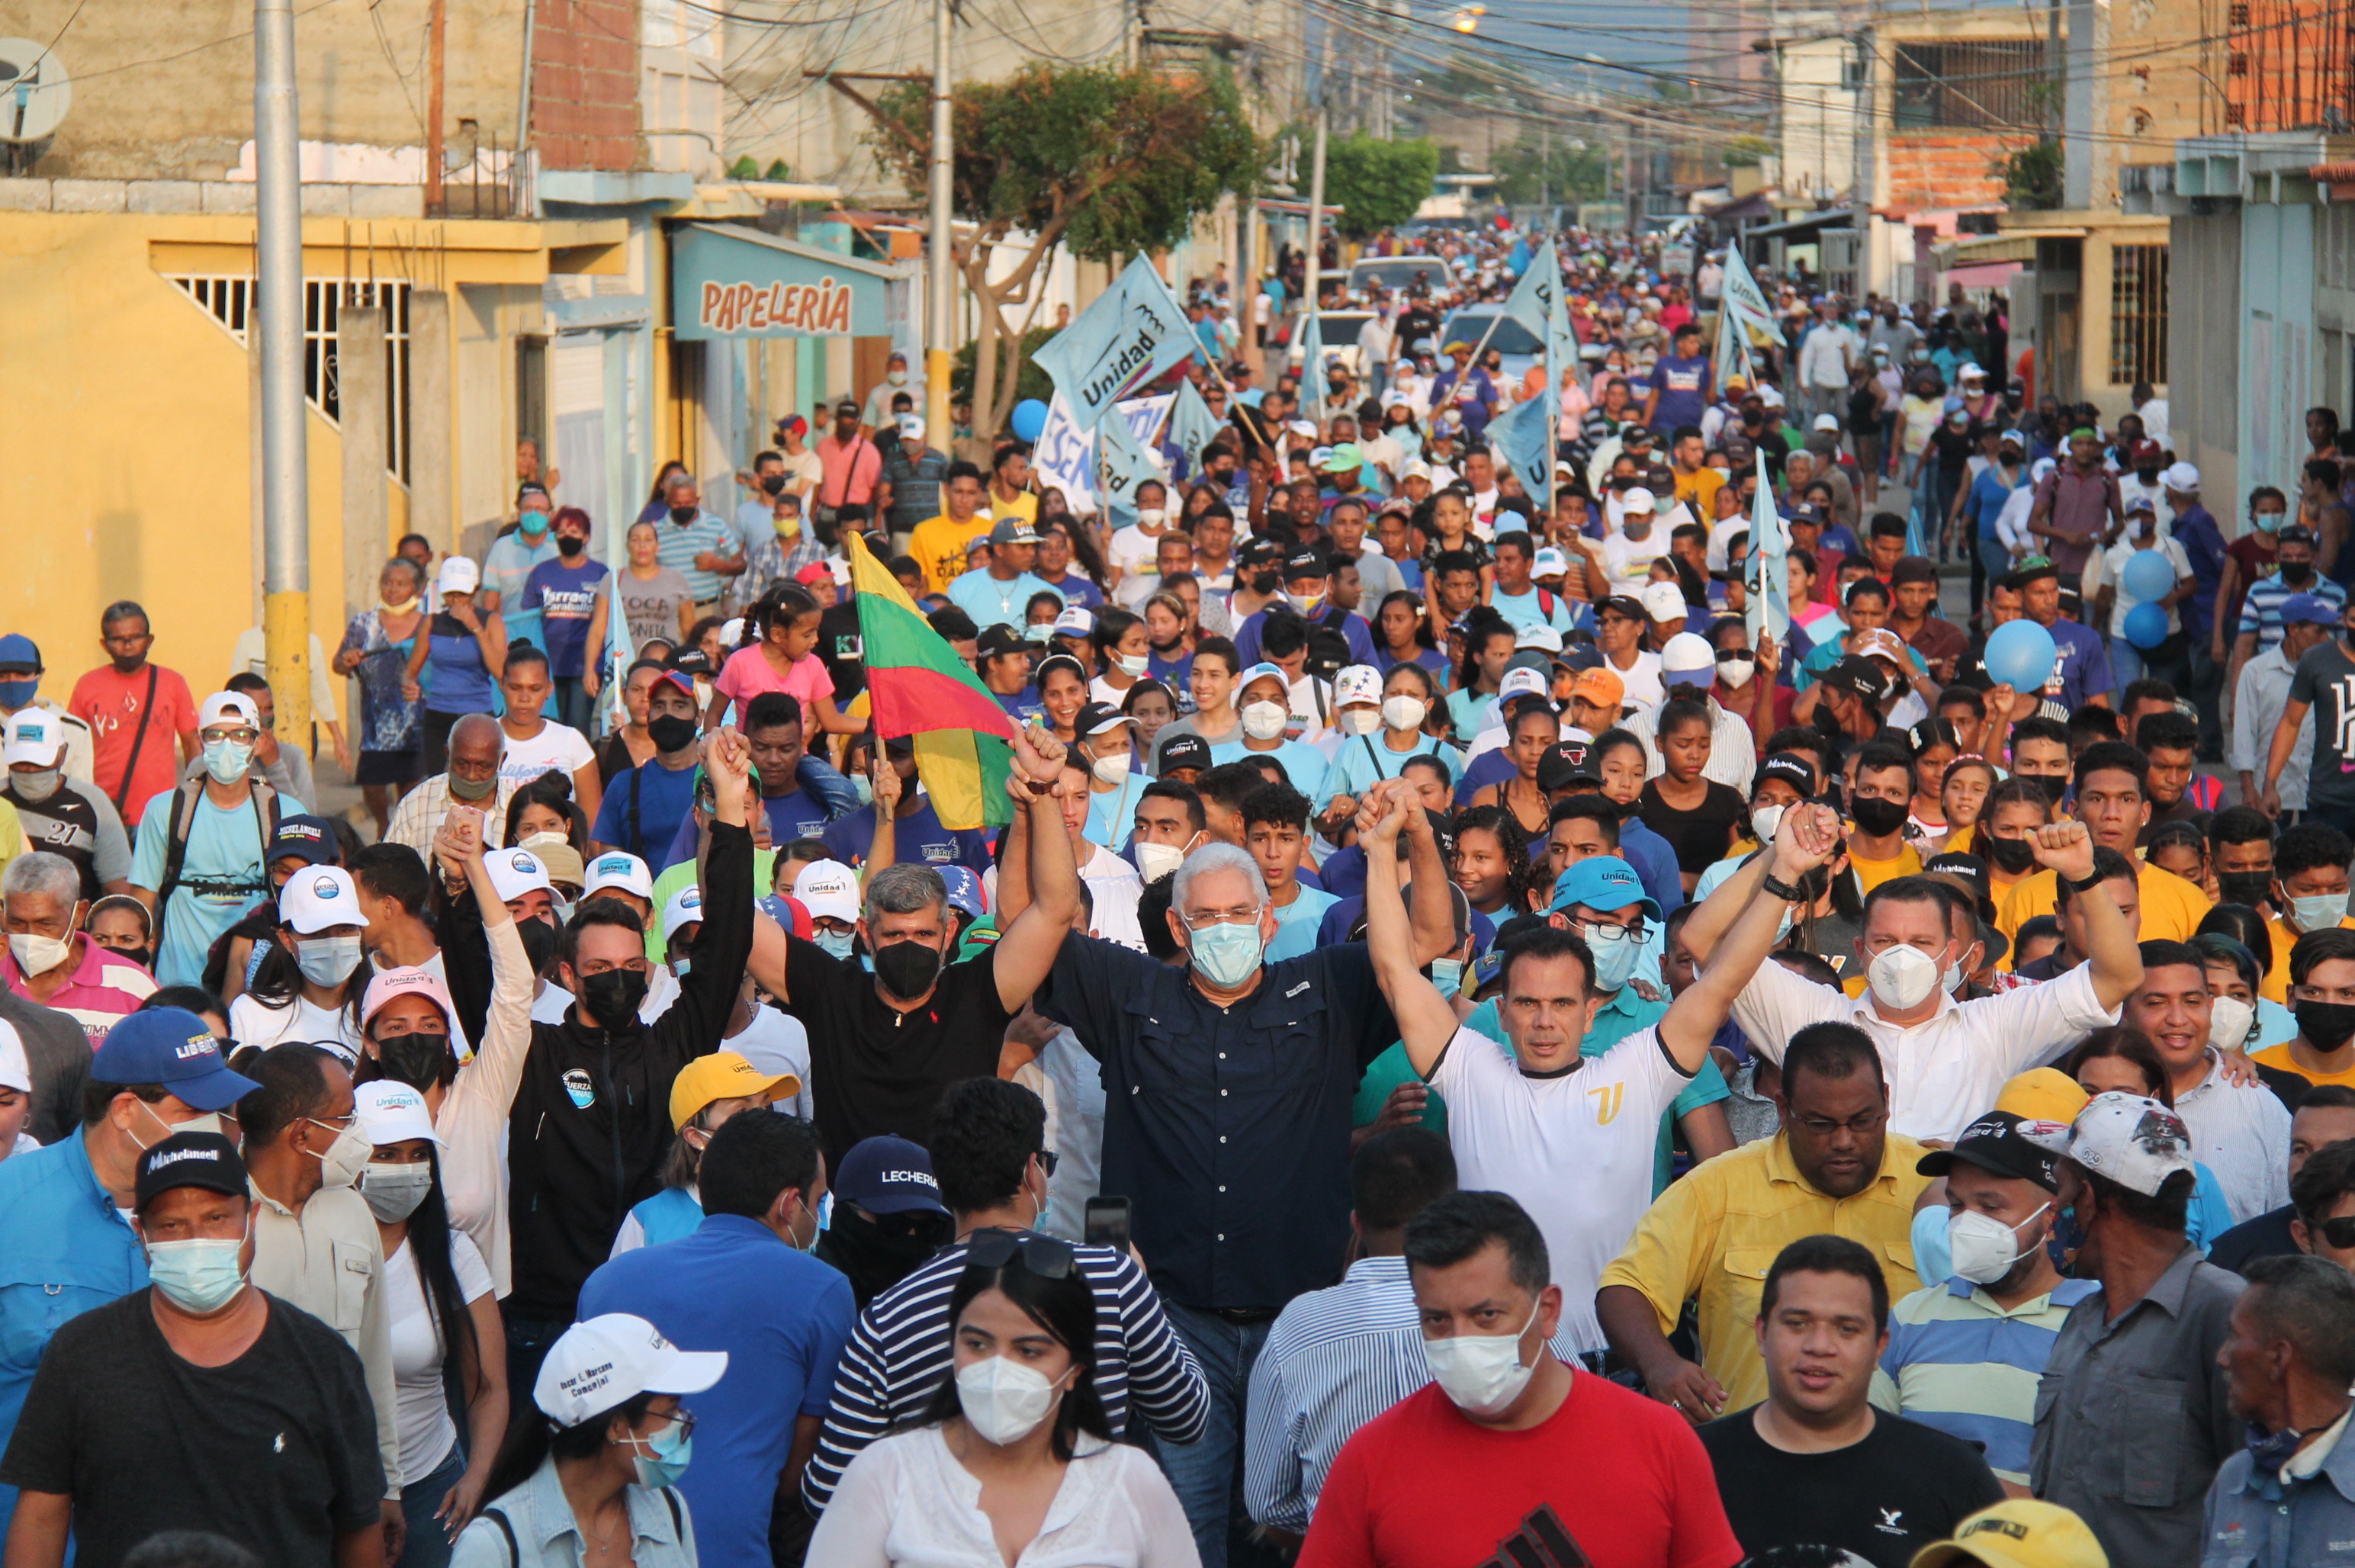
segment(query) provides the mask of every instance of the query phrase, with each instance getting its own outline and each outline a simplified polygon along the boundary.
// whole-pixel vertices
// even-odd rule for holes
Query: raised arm
[[[1755,854],[1707,897],[1686,920],[1681,939],[1698,966],[1709,963],[1715,949],[1759,891],[1773,866],[1770,855]]]
[[[1722,1026],[1742,989],[1750,984],[1774,944],[1787,901],[1779,895],[1763,891],[1751,898],[1693,983],[1676,999],[1657,1027],[1663,1046],[1685,1073],[1698,1072],[1718,1029]],[[1774,880],[1795,887],[1806,873],[1829,861],[1841,833],[1838,814],[1828,805],[1810,803],[1793,806],[1785,812],[1773,846],[1753,858],[1758,864],[1771,863]],[[1689,917],[1687,933],[1698,917]]]
[[[753,907],[753,842],[746,824],[751,797],[749,744],[736,729],[724,727],[711,733],[704,753],[704,767],[713,784],[715,818],[701,876],[705,916],[694,965],[682,984],[677,1000],[650,1027],[648,1045],[673,1072],[687,1061],[717,1050],[738,998],[741,981],[748,967],[756,925],[775,923],[757,919]]]
[[[861,871],[862,882],[896,863],[896,814],[902,794],[902,783],[879,738],[870,763],[872,821],[869,846]],[[1016,821],[1020,822],[1024,814],[1018,812]]]
[[[1050,761],[1036,743],[1043,731],[1026,737],[1018,733],[1014,741],[1015,764],[1007,786],[1027,828],[1025,864],[1028,883],[1025,905],[1008,920],[1002,901],[999,913],[1006,921],[992,957],[1001,1003],[1010,1011],[1020,1008],[1044,983],[1080,911],[1079,879],[1071,834],[1065,827],[1058,794],[1061,758]],[[1007,880],[1007,866],[1000,866],[1001,888]]]
[[[1432,888],[1450,880],[1436,834],[1410,784],[1401,777],[1387,781],[1406,816],[1402,831],[1408,845],[1410,863],[1415,880]],[[1412,924],[1417,965],[1427,965],[1455,950],[1458,944],[1450,900],[1433,898],[1415,901]]]
[[[1405,791],[1391,787],[1401,781],[1384,781],[1370,790],[1359,819],[1359,838],[1366,853],[1367,875],[1365,896],[1369,950],[1380,986],[1395,1016],[1409,1059],[1419,1076],[1428,1080],[1460,1026],[1454,1009],[1422,970],[1397,872],[1396,842],[1410,816]],[[1417,900],[1441,910],[1452,925],[1453,914],[1450,899]]]
[[[2086,825],[2073,818],[2041,827],[2027,837],[2039,865],[2070,880],[2083,907],[2088,957],[2095,995],[2105,1009],[2118,1008],[2140,983],[2144,974],[2135,931],[2108,891],[2106,882],[2076,888],[2094,871],[2094,847]]]

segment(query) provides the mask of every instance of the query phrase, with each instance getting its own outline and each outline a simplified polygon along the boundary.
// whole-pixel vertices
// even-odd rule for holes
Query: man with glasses
[[[253,774],[252,763],[262,733],[254,703],[242,694],[221,691],[206,699],[200,713],[197,749],[203,766],[176,786],[144,803],[131,876],[133,893],[153,911],[160,935],[154,972],[164,986],[198,984],[210,944],[269,891],[264,855],[281,816],[306,812],[304,802],[281,793]]]
[[[85,673],[77,682],[68,706],[72,715],[87,724],[94,740],[94,779],[128,821],[155,795],[170,787],[179,770],[173,750],[176,741],[179,760],[192,762],[201,753],[197,704],[179,673],[148,662],[154,640],[146,612],[133,601],[112,603],[101,614],[101,642],[111,663]]]

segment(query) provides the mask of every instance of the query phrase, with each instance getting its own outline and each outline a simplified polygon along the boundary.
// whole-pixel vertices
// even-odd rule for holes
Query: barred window
[[[2040,126],[2045,119],[2046,60],[2044,41],[2039,37],[1950,43],[1916,42],[1894,47],[1893,121],[1896,131],[1940,128],[2010,129]]]
[[[2163,244],[2119,245],[2112,248],[2110,383],[2129,386],[2138,381],[2160,385],[2168,381],[2168,332],[2169,246]]]

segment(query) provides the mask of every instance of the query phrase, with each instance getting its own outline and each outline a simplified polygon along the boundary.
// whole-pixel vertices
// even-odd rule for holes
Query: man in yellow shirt
[[[943,488],[946,512],[918,524],[910,536],[909,553],[923,569],[927,591],[944,594],[950,582],[966,571],[968,544],[989,531],[994,519],[983,507],[984,487],[980,470],[968,461],[951,464]]]
[[[2355,918],[2349,918],[2350,861],[2355,859],[2355,846],[2340,830],[2311,822],[2284,831],[2273,848],[2275,884],[2274,905],[2285,912],[2267,923],[2271,944],[2268,970],[2260,987],[2261,996],[2286,1006],[2289,1003],[2290,955],[2294,944],[2307,933],[2337,928],[2355,929]]]
[[[1892,744],[1872,741],[1860,750],[1856,765],[1848,843],[1849,862],[1861,893],[1870,893],[1876,886],[1898,877],[1919,874],[1923,869],[1918,851],[1902,838],[1909,816],[1914,784],[1912,763],[1902,749]]]
[[[1931,1180],[1916,1171],[1923,1146],[1888,1131],[1889,1100],[1881,1059],[1870,1036],[1852,1024],[1822,1021],[1796,1031],[1783,1054],[1782,1129],[1776,1136],[1702,1162],[1650,1206],[1625,1252],[1604,1271],[1597,1295],[1597,1316],[1613,1349],[1639,1370],[1653,1397],[1672,1404],[1697,1424],[1764,1400],[1767,1382],[1753,1328],[1767,1268],[1785,1246],[1806,1235],[1835,1233],[1863,1243],[1881,1265],[1893,1297],[1918,1288],[1909,1234],[1916,1200]],[[1701,1365],[1679,1358],[1667,1341],[1689,1299],[1698,1302]]]
[[[1683,426],[1678,432],[1672,449],[1675,498],[1689,505],[1697,519],[1712,518],[1714,496],[1727,483],[1725,475],[1704,464],[1706,442],[1697,429]]]
[[[1027,489],[1029,475],[1028,448],[1011,442],[996,451],[986,501],[994,521],[1015,516],[1036,524],[1039,497]]]
[[[2212,905],[2199,886],[2139,859],[2135,841],[2150,815],[2145,755],[2125,742],[2103,741],[2087,748],[2077,761],[2072,815],[2085,824],[2096,847],[2112,848],[2137,864],[2140,900],[2140,935],[2143,940],[2190,941]],[[2048,869],[2020,880],[2002,904],[1998,924],[2007,937],[2016,939],[2020,926],[2034,916],[2056,912],[2055,875]]]
[[[2296,1017],[2299,1033],[2292,1039],[2254,1054],[2254,1061],[2297,1074],[2313,1084],[2331,1083],[2355,1087],[2355,931],[2328,929],[2300,936],[2291,951],[2287,967],[2292,987],[2288,1003]]]

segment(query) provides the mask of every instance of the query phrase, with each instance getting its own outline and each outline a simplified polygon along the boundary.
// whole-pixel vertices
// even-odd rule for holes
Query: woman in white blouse
[[[954,1368],[916,1425],[867,1447],[850,1463],[811,1541],[806,1561],[839,1568],[1197,1568],[1199,1561],[1182,1509],[1166,1477],[1140,1449],[1114,1443],[1092,1379],[1095,1343],[1093,1295],[1074,1266],[1071,1243],[1045,1236],[982,1229],[969,1239],[965,1268],[950,1298]]]

